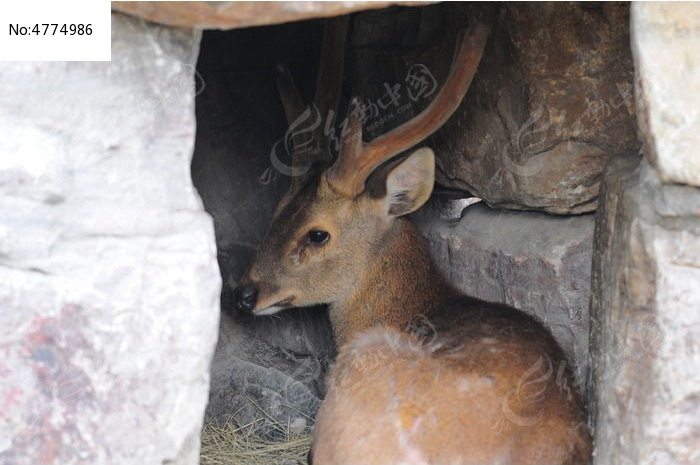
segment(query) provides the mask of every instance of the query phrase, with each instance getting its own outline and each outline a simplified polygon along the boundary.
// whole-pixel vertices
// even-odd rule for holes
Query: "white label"
[[[111,2],[106,0],[23,0],[15,1],[0,1],[0,61],[111,61]]]

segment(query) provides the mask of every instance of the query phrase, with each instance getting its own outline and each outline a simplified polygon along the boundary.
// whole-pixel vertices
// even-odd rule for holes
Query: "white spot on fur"
[[[378,328],[364,332],[348,346],[348,351],[357,352],[367,349],[389,348],[389,352],[384,354],[388,356],[397,355],[407,355],[421,356],[426,355],[426,351],[418,339],[410,335],[388,328]]]
[[[396,427],[398,431],[398,438],[401,454],[399,461],[400,465],[428,465],[429,462],[419,447],[413,444],[412,437],[419,433],[423,419],[418,417],[409,431],[408,431],[400,426],[400,420]]]

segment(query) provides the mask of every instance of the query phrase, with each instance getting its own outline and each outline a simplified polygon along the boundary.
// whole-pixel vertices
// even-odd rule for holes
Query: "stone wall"
[[[594,395],[595,464],[645,465],[649,464],[688,465],[700,462],[700,346],[700,197],[700,168],[697,144],[699,98],[697,77],[700,72],[700,8],[694,4],[635,3],[632,7],[632,48],[635,56],[637,113],[644,144],[644,160],[637,157],[615,160],[607,167],[597,218],[592,276],[591,335],[591,389]]]
[[[209,367],[216,339],[220,279],[216,264],[213,226],[191,184],[190,163],[195,133],[194,102],[194,65],[199,50],[200,32],[159,27],[119,15],[112,15],[112,62],[99,63],[0,63],[0,353],[0,465],[79,464],[198,464],[199,434],[209,387]]]
[[[606,175],[596,229],[591,330],[591,362],[594,373],[592,390],[595,403],[594,417],[596,428],[596,464],[695,464],[700,460],[697,439],[700,435],[700,370],[699,346],[700,336],[700,290],[700,190],[688,186],[663,184],[658,174],[647,162],[637,158],[617,160],[609,166]]]
[[[700,143],[700,49],[700,8],[693,3],[669,4],[654,2],[646,5],[634,5],[631,25],[633,34],[632,49],[634,54],[636,71],[636,89],[639,111],[637,121],[644,134],[645,156],[652,163],[664,182],[700,186],[700,157],[696,151]]]

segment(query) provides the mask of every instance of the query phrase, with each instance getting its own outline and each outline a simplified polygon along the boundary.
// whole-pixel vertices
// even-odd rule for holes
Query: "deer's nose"
[[[234,299],[236,307],[239,309],[251,312],[254,309],[257,302],[258,290],[254,284],[244,284],[237,286],[234,290]]]

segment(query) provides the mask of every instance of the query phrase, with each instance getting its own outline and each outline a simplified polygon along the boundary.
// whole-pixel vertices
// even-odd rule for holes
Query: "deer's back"
[[[314,443],[314,464],[409,463],[484,464],[584,464],[589,456],[590,442],[580,398],[573,385],[570,370],[560,349],[546,330],[533,319],[512,308],[459,297],[432,314],[414,318],[405,330],[383,327],[366,331],[341,348],[338,360],[329,379],[328,394],[318,415]]]

